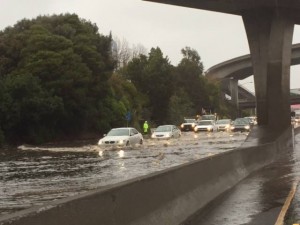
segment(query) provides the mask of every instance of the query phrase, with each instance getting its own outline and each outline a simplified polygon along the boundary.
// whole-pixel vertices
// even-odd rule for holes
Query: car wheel
[[[143,145],[143,139],[140,140],[140,145]]]
[[[126,146],[129,146],[129,141],[127,141],[126,144]]]

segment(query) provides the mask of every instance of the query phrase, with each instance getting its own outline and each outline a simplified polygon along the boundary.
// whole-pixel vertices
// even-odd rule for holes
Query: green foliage
[[[63,106],[62,99],[56,96],[51,96],[41,87],[39,79],[29,74],[13,74],[1,79],[2,92],[2,96],[0,108],[2,125],[2,129],[4,130],[6,138],[18,142],[22,140],[28,140],[32,142],[42,141],[50,138],[55,129],[55,126],[58,122],[56,116],[62,114],[63,110]],[[48,130],[50,132],[44,132],[43,137],[40,132],[44,130]]]
[[[75,14],[64,14],[66,15],[42,16],[32,20],[22,20],[13,27],[9,27],[0,33],[0,82],[2,87],[0,109],[0,123],[6,139],[11,142],[20,142],[24,141],[32,143],[41,142],[62,136],[77,136],[84,132],[103,132],[109,127],[112,120],[107,122],[106,116],[110,114],[111,108],[115,114],[121,108],[117,107],[114,101],[109,101],[112,97],[108,82],[114,67],[110,52],[111,37],[103,36],[98,33],[98,28],[89,22],[78,18]]]
[[[177,124],[178,125],[182,122],[184,117],[191,116],[195,116],[196,114],[195,110],[193,109],[195,108],[189,97],[182,87],[170,98],[169,106],[168,109],[169,109],[168,114],[169,123]]]
[[[131,81],[127,80],[122,76],[118,74],[113,74],[109,81],[110,87],[112,88],[113,94],[114,99],[116,99],[120,105],[120,108],[118,112],[121,112],[118,119],[117,118],[114,124],[117,126],[125,126],[127,125],[127,121],[125,121],[125,116],[127,112],[130,112],[132,116],[131,120],[128,125],[131,125],[139,123],[137,122],[141,119],[140,117],[142,113],[142,109],[143,107],[146,103],[145,97],[142,93],[138,92],[138,91]]]
[[[170,123],[179,124],[184,116],[195,116],[202,113],[202,108],[208,108],[216,112],[221,111],[225,113],[226,106],[220,99],[221,94],[218,84],[208,80],[203,75],[203,65],[200,57],[196,50],[187,47],[182,50],[183,57],[177,67],[173,67],[169,62],[167,57],[163,57],[161,50],[152,48],[148,56],[143,55],[130,61],[123,72],[126,78],[132,81],[138,91],[143,93],[148,100],[147,104],[143,107],[142,118],[150,120],[153,124],[159,124]]]
[[[208,106],[226,113],[226,106],[220,99],[219,85],[207,80],[203,75],[203,65],[198,52],[188,47],[182,49],[183,58],[177,67],[171,65],[168,58],[164,56],[160,48],[152,48],[148,55],[140,55],[134,58],[120,71],[113,73],[116,64],[112,57],[111,47],[112,37],[100,35],[96,25],[73,14],[63,15],[41,16],[31,20],[24,19],[13,26],[0,31],[0,143],[40,143],[50,140],[61,139],[67,137],[76,138],[85,133],[92,134],[105,133],[113,127],[131,125],[137,127],[144,120],[149,120],[153,124],[173,123],[179,124],[184,116],[190,116],[200,112],[202,108]],[[127,112],[131,112],[132,119],[128,125],[125,116]]]
[[[182,50],[183,56],[184,56],[177,68],[177,73],[176,86],[183,88],[188,95],[195,107],[196,114],[200,114],[202,109],[210,105],[208,90],[206,87],[206,83],[207,83],[206,79],[203,75],[203,65],[201,61],[200,62],[200,57],[196,51],[187,47]]]
[[[189,47],[185,47],[185,48],[181,50],[182,56],[183,54],[183,58],[181,62],[181,63],[188,62],[193,62],[191,63],[196,64],[199,70],[200,74],[203,72],[203,65],[201,61],[201,58],[196,50],[192,49]]]
[[[167,121],[168,111],[167,107],[169,103],[170,98],[173,93],[173,81],[172,67],[167,57],[164,57],[163,54],[159,48],[152,48],[148,56],[149,57],[142,55],[138,58],[136,58],[129,62],[127,67],[124,72],[126,77],[136,86],[138,90],[148,97],[149,103],[146,107],[145,112],[151,112],[147,115],[144,115],[144,119],[151,119],[152,121],[162,123]]]

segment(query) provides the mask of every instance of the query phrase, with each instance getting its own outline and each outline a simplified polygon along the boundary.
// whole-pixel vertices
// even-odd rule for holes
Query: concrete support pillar
[[[229,83],[231,98],[231,102],[233,103],[237,110],[236,117],[239,117],[239,106],[238,89],[238,80],[236,79],[231,79],[230,78]]]
[[[254,74],[255,90],[256,94],[258,125],[266,125],[274,128],[283,129],[290,126],[290,103],[289,99],[290,85],[290,72],[291,50],[294,25],[294,21],[289,18],[289,14],[284,9],[277,8],[273,9],[254,9],[243,13],[242,16],[248,39],[252,60]]]

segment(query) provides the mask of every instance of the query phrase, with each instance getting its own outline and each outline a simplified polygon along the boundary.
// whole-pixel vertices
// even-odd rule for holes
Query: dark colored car
[[[235,132],[238,131],[245,132],[249,132],[251,129],[252,125],[250,123],[249,119],[243,118],[238,118],[236,119],[235,119],[231,125],[231,131]]]

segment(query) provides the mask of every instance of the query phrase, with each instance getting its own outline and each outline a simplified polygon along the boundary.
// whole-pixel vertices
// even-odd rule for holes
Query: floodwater
[[[214,133],[200,133],[195,135],[193,132],[185,132],[181,138],[169,141],[145,139],[143,146],[137,146],[133,148],[104,150],[93,144],[87,144],[75,147],[66,147],[58,146],[54,147],[28,146],[23,145],[15,149],[0,151],[0,216],[58,199],[74,195],[101,187],[169,168],[174,166],[234,149],[240,146],[247,136],[247,133],[228,133],[224,132]]]
[[[300,224],[300,183],[298,183],[294,197],[289,209],[285,218],[285,225]],[[293,176],[295,181],[299,182],[300,180],[300,134],[297,134],[295,142],[296,142],[295,149],[295,153],[293,158],[294,164],[290,175]]]
[[[294,148],[287,148],[285,152],[274,162],[255,172],[243,180],[230,190],[223,194],[187,221],[183,225],[213,225],[217,224],[228,225],[266,225],[283,224],[281,223],[276,223],[283,206],[294,184],[298,183],[300,179],[300,134],[295,136],[295,143]],[[286,216],[284,225],[300,224],[300,187],[298,186],[295,197]]]

